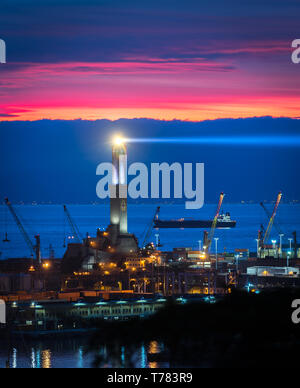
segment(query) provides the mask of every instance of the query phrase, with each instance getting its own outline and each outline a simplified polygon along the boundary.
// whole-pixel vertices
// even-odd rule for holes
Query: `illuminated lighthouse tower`
[[[117,137],[114,141],[112,152],[112,163],[113,167],[112,176],[112,184],[110,188],[110,221],[111,225],[117,232],[121,234],[125,234],[128,232],[127,225],[127,152],[126,148],[123,138]]]
[[[139,250],[138,241],[134,234],[128,233],[127,222],[127,152],[124,139],[118,137],[114,139],[112,151],[112,170],[110,186],[110,223],[105,231],[98,228],[96,237],[91,237],[87,235],[87,237],[82,244],[69,244],[63,259],[63,265],[67,271],[76,272],[79,268],[87,271],[94,270],[95,266],[100,263],[110,263],[114,262],[118,265],[126,262],[128,257],[137,257]],[[80,264],[78,264],[80,258]]]
[[[136,237],[132,234],[128,233],[127,216],[127,152],[125,144],[125,140],[120,137],[116,137],[113,142],[112,155],[112,163],[113,167],[112,174],[112,183],[110,186],[110,224],[107,229],[110,243],[115,255],[122,254],[134,254],[138,249],[138,243]]]

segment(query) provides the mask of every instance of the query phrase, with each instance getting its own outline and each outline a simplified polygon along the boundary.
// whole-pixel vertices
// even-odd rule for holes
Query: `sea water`
[[[14,208],[31,240],[34,244],[34,236],[39,234],[41,238],[42,258],[48,258],[52,247],[56,258],[61,258],[66,250],[65,245],[69,242],[76,242],[73,231],[66,218],[62,205],[18,205]],[[230,213],[232,219],[237,221],[236,227],[232,229],[217,229],[214,237],[219,237],[218,246],[219,253],[226,252],[232,252],[236,249],[248,249],[252,252],[256,252],[256,240],[261,224],[266,228],[268,224],[268,218],[262,207],[258,204],[225,204],[223,210]],[[22,234],[5,205],[0,207],[0,259],[30,257],[30,251]],[[83,238],[87,235],[95,236],[97,228],[104,229],[109,223],[109,204],[95,205],[68,205],[68,209]],[[199,241],[203,241],[203,229],[162,229],[158,231],[153,229],[150,240],[155,242],[155,234],[159,233],[163,251],[171,250],[176,247],[189,247],[193,249],[199,249]],[[300,204],[280,204],[271,233],[269,243],[273,240],[279,241],[279,232],[284,233],[283,244],[289,245],[288,238],[292,238],[292,232],[297,231],[300,237]],[[150,226],[156,209],[157,204],[128,204],[128,231],[135,234],[142,245],[147,230]],[[160,219],[167,219],[191,218],[208,220],[213,218],[217,206],[209,203],[199,210],[186,210],[183,204],[160,204],[161,208]],[[274,205],[270,204],[266,206],[271,214]],[[10,242],[3,242],[6,233]],[[213,243],[212,252],[215,248]]]

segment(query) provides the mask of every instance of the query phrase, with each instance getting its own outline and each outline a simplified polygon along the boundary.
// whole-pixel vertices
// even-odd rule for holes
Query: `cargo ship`
[[[214,220],[199,220],[184,218],[173,220],[164,220],[157,218],[154,221],[154,228],[158,229],[165,228],[178,228],[182,229],[189,228],[211,228]],[[221,229],[228,229],[236,227],[236,221],[231,219],[230,213],[219,214],[217,222],[216,228]]]

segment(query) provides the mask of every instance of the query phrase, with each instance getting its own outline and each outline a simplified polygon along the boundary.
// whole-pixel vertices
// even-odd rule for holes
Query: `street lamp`
[[[292,243],[293,239],[291,238],[288,239],[290,244],[289,249],[290,247],[289,251],[289,254],[292,255]],[[288,263],[289,261],[289,256],[288,258]]]
[[[259,245],[260,239],[255,239],[257,243],[257,258],[259,258]]]
[[[282,259],[282,239],[284,235],[285,234],[281,234],[279,235],[280,237],[280,256]]]
[[[199,252],[201,252],[202,248],[202,240],[200,240],[198,241],[199,245]]]
[[[218,242],[219,238],[214,238],[215,242],[215,246],[216,258],[216,270],[218,270]]]
[[[239,260],[239,256],[240,258],[239,254],[237,254],[235,255],[236,263],[236,269],[238,273]]]
[[[156,240],[156,247],[160,246],[159,245],[159,234],[155,234]]]
[[[276,249],[276,245],[277,241],[276,240],[272,240],[273,248],[274,249]]]
[[[289,240],[290,246],[290,251],[292,251],[292,243],[293,239],[291,238],[287,239]]]

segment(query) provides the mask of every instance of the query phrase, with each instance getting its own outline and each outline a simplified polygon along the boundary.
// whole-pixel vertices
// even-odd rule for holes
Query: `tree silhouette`
[[[293,299],[300,299],[300,290],[275,290],[264,292],[258,295],[244,292],[236,291],[214,304],[209,304],[202,302],[191,302],[179,305],[170,299],[165,307],[154,315],[146,319],[121,322],[113,321],[100,321],[99,329],[92,338],[89,345],[89,352],[95,352],[95,367],[110,364],[115,367],[133,367],[133,362],[132,356],[141,346],[149,344],[153,341],[163,344],[165,350],[157,354],[148,354],[148,360],[157,361],[167,361],[170,367],[293,367],[298,365],[298,357],[300,349],[300,325],[293,324],[291,318],[292,310],[291,306]],[[99,355],[99,348],[106,349]]]

